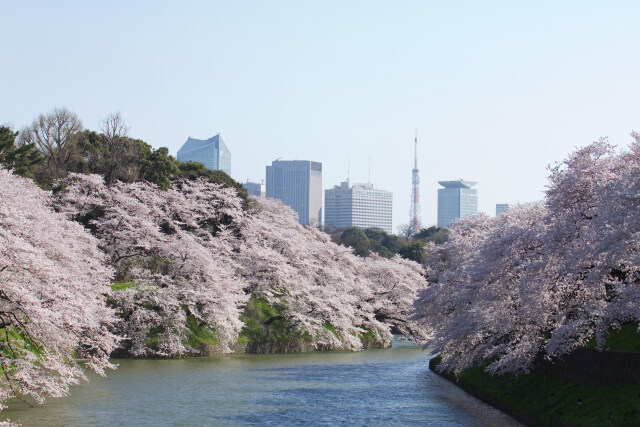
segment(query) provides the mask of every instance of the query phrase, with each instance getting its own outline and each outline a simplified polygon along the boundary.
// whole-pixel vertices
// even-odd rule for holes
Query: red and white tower
[[[414,167],[412,171],[412,194],[411,198],[410,219],[410,225],[414,233],[418,232],[421,228],[420,211],[420,207],[419,184],[420,181],[419,176],[419,171],[417,167],[417,130],[414,143]]]

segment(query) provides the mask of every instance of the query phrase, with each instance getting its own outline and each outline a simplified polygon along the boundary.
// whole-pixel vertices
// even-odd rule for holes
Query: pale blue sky
[[[409,219],[414,129],[418,128],[423,226],[436,223],[438,180],[464,179],[478,181],[480,211],[494,214],[495,204],[540,200],[546,184],[546,165],[562,159],[573,149],[605,135],[618,146],[627,146],[630,131],[640,129],[640,2],[630,1],[401,1],[289,1],[178,2],[2,1],[0,35],[2,101],[0,105],[0,121],[21,129],[39,114],[63,105],[79,114],[87,128],[97,129],[99,117],[119,110],[131,126],[130,134],[174,154],[188,136],[207,138],[220,131],[232,153],[232,176],[239,181],[264,179],[265,166],[277,158],[322,161],[324,189],[337,184],[346,177],[349,156],[352,182],[367,182],[369,156],[373,183],[394,193],[394,230]]]

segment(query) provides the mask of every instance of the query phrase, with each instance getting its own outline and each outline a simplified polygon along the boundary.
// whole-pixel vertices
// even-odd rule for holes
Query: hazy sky
[[[418,130],[418,166],[420,170],[423,227],[436,223],[438,180],[466,179],[479,182],[479,210],[494,214],[495,204],[541,200],[546,183],[547,165],[563,159],[572,149],[604,136],[623,148],[629,143],[631,131],[640,129],[640,2],[634,1],[321,1],[177,1],[41,2],[1,0],[0,5],[1,100],[0,121],[20,130],[41,113],[65,106],[78,114],[87,128],[97,130],[99,117],[119,110],[131,128],[130,133],[157,148],[165,145],[174,155],[188,136],[205,139],[220,131],[232,154],[232,176],[240,181],[265,179],[265,166],[277,158],[322,161],[324,188],[330,188],[346,178],[349,157],[351,182],[367,182],[370,161],[371,179],[378,188],[394,191],[394,230],[409,219],[414,131]]]

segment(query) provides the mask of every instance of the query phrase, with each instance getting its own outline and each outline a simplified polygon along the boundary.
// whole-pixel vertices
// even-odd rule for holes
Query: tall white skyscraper
[[[292,208],[298,215],[298,221],[303,225],[313,224],[318,226],[322,225],[322,163],[317,162],[297,160],[291,161],[275,160],[271,166],[266,166],[266,197],[279,199]]]
[[[392,192],[383,190],[375,189],[372,184],[350,184],[348,180],[339,185],[325,191],[325,227],[337,228],[350,227],[369,228],[374,227],[379,228],[390,234],[392,233]]]
[[[478,190],[470,188],[477,184],[477,182],[465,181],[461,179],[454,181],[439,181],[438,183],[445,188],[438,189],[438,216],[437,223],[438,227],[445,228],[456,219],[477,214],[478,210]]]

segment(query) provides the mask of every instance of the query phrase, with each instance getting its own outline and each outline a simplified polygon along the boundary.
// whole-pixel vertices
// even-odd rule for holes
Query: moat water
[[[10,409],[2,411],[0,420],[8,418],[25,426],[138,426],[142,425],[201,426],[274,425],[357,425],[500,426],[519,425],[515,420],[474,398],[428,369],[429,356],[419,348],[400,342],[389,349],[354,352],[333,352],[275,355],[234,355],[221,357],[168,360],[118,360],[119,368],[115,371],[109,371],[106,378],[91,374],[90,381],[73,387],[69,397],[49,400],[42,406],[30,407],[16,400],[9,402]]]

